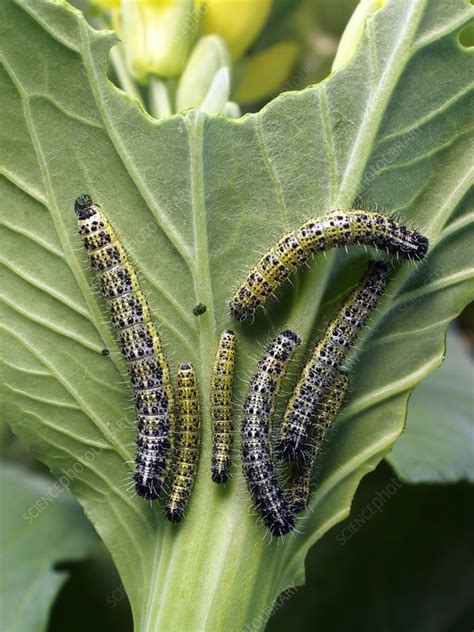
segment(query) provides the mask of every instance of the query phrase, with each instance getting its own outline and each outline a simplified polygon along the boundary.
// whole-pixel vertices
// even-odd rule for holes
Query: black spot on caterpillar
[[[313,469],[319,455],[327,433],[331,425],[336,418],[346,394],[348,386],[348,375],[342,371],[337,371],[334,381],[329,390],[326,391],[317,412],[310,437],[309,456],[308,462],[297,468],[297,472],[292,481],[291,490],[291,508],[294,513],[298,513],[304,510],[307,506],[311,491],[311,484]]]
[[[182,520],[187,505],[193,488],[199,459],[200,433],[200,422],[199,401],[195,374],[193,366],[189,363],[180,365],[178,370],[176,395],[177,405],[177,419],[175,457],[173,468],[173,475],[171,487],[166,506],[166,517],[172,522],[176,523]]]
[[[147,499],[155,499],[163,485],[169,468],[170,434],[173,424],[173,395],[167,362],[161,348],[160,338],[152,321],[147,301],[140,288],[137,276],[129,261],[125,251],[112,227],[98,205],[93,203],[89,195],[81,195],[75,202],[79,233],[86,249],[93,269],[97,272],[102,293],[106,301],[113,326],[117,331],[120,350],[128,365],[128,371],[135,395],[138,429],[136,464],[134,478],[137,494]]]
[[[108,356],[110,353],[109,349],[108,348],[104,348],[101,350],[101,354],[104,356]]]
[[[207,311],[207,308],[205,304],[199,303],[194,307],[192,311],[195,316],[199,316],[203,314]]]
[[[296,347],[300,342],[299,336],[288,330],[282,332],[271,342],[259,363],[259,370],[251,381],[244,407],[244,418],[242,428],[242,446],[243,472],[255,507],[272,535],[282,536],[290,532],[294,527],[294,518],[277,476],[276,469],[271,456],[270,441],[270,421],[275,404],[275,400],[290,359]]]
[[[312,353],[290,398],[280,429],[276,453],[279,458],[302,464],[307,463],[310,458],[310,433],[314,416],[330,384],[334,382],[334,377],[362,328],[377,305],[380,297],[384,292],[388,281],[388,268],[386,262],[371,262],[361,283],[351,294],[345,302]]]
[[[253,314],[266,300],[292,273],[303,265],[310,257],[333,247],[359,244],[372,246],[414,261],[423,259],[428,250],[429,242],[426,237],[399,224],[390,218],[376,213],[355,209],[330,213],[319,218],[310,219],[300,227],[281,238],[260,260],[237,290],[229,304],[231,316],[238,321],[242,321]]]
[[[233,424],[232,401],[236,346],[236,338],[234,332],[227,330],[222,333],[219,341],[211,379],[211,411],[212,433],[212,455],[211,472],[212,480],[217,483],[224,483],[228,480],[231,462],[231,456],[233,441]]]

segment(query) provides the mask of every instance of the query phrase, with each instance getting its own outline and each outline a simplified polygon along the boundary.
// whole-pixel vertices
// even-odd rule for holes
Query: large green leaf
[[[112,34],[93,32],[81,15],[62,3],[45,0],[5,0],[1,5],[2,107],[5,111],[1,133],[3,269],[3,386],[4,414],[17,433],[57,475],[77,462],[84,466],[71,487],[115,559],[131,602],[137,629],[192,630],[240,629],[249,622],[264,626],[269,604],[286,586],[304,581],[303,558],[311,545],[346,515],[359,480],[379,462],[402,431],[410,390],[442,361],[446,326],[465,304],[472,290],[472,272],[466,261],[473,201],[469,196],[473,143],[469,134],[468,85],[472,71],[472,56],[458,44],[458,37],[473,11],[464,1],[393,0],[367,22],[367,33],[350,63],[321,85],[276,99],[261,112],[236,121],[192,112],[155,122],[106,79],[108,50],[114,41]],[[368,205],[386,208],[429,235],[432,250],[423,265],[396,264],[390,288],[366,338],[355,351],[351,394],[322,465],[319,490],[295,537],[269,543],[251,510],[237,458],[233,483],[224,490],[210,483],[209,375],[218,334],[227,325],[226,300],[255,256],[279,234],[311,215],[350,204],[357,195]],[[194,361],[200,382],[203,414],[203,442],[200,471],[187,517],[179,527],[165,523],[160,511],[126,492],[133,455],[134,423],[120,358],[76,234],[72,200],[86,190],[101,204],[133,257],[173,362]],[[358,248],[320,259],[296,278],[254,323],[239,327],[237,411],[262,342],[286,325],[295,328],[307,344],[319,334],[343,295],[360,275],[367,255]],[[191,308],[199,301],[207,305],[207,314],[195,319]],[[104,345],[113,351],[109,357],[100,354]]]
[[[64,486],[43,476],[30,474],[15,466],[0,464],[0,503],[1,511],[0,546],[2,574],[0,584],[0,629],[12,632],[23,632],[27,630],[46,630],[49,610],[58,592],[69,575],[66,571],[53,568],[60,562],[82,559],[97,548],[97,538],[80,507]]]
[[[460,335],[451,331],[447,339],[447,355],[442,367],[418,386],[410,401],[406,429],[388,457],[389,461],[403,480],[414,483],[427,482],[453,482],[464,480],[474,483],[474,394],[473,390],[474,376],[474,364],[468,353],[467,346]]]

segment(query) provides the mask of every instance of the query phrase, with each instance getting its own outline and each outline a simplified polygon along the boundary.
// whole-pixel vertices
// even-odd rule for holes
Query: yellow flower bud
[[[217,72],[223,67],[231,68],[232,64],[230,52],[224,40],[216,35],[210,35],[201,38],[193,50],[186,67],[180,79],[176,94],[176,105],[178,111],[193,107],[200,107],[206,96]]]
[[[352,15],[344,31],[340,41],[332,67],[333,72],[337,70],[348,62],[353,55],[363,35],[365,27],[366,20],[370,15],[384,6],[387,0],[360,0],[359,4]]]
[[[122,0],[122,23],[121,36],[123,40],[127,64],[129,71],[137,80],[145,82],[150,74],[166,77],[176,77],[181,73],[185,66],[196,35],[200,20],[200,15],[196,13],[193,0]]]
[[[263,27],[271,10],[272,0],[196,0],[196,4],[205,5],[201,8],[203,15],[203,31],[207,34],[218,34],[227,42],[234,60],[239,59],[248,48],[255,40]]]
[[[294,41],[284,41],[274,45],[269,48],[258,53],[244,61],[242,75],[235,97],[236,101],[241,104],[254,103],[274,94],[288,79],[293,69],[300,52],[300,47]]]

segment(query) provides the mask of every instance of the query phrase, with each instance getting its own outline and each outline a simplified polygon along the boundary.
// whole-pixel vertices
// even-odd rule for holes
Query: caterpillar
[[[263,521],[273,536],[282,536],[290,532],[294,527],[294,518],[283,490],[279,483],[274,463],[271,456],[270,441],[270,422],[277,394],[291,357],[295,349],[301,343],[300,339],[294,332],[287,330],[280,333],[270,344],[258,364],[258,371],[251,381],[249,391],[244,406],[244,418],[242,428],[242,449],[243,471],[253,502]]]
[[[140,288],[137,276],[118,237],[98,204],[94,204],[89,195],[82,195],[75,200],[75,210],[78,221],[78,230],[88,254],[91,265],[98,275],[102,294],[105,299],[112,324],[117,332],[118,342],[122,355],[127,363],[129,376],[135,395],[138,431],[134,478],[136,494],[148,499],[156,499],[165,481],[169,467],[173,421],[173,393],[170,380],[168,364],[162,350],[159,335],[152,321],[148,303]]]
[[[310,438],[309,457],[308,462],[297,469],[298,470],[292,481],[291,490],[291,508],[294,513],[299,513],[306,508],[310,497],[312,473],[326,435],[331,425],[336,418],[346,394],[349,382],[347,374],[342,371],[337,371],[334,382],[325,394],[321,402]]]
[[[193,487],[198,465],[200,441],[200,421],[199,402],[195,372],[192,363],[180,364],[178,371],[176,395],[177,405],[177,420],[175,458],[172,481],[170,491],[166,505],[166,516],[169,521],[176,523],[182,521]]]
[[[212,452],[211,475],[213,481],[217,483],[224,483],[228,480],[231,462],[231,455],[233,440],[233,430],[232,397],[236,347],[236,338],[234,332],[227,330],[222,333],[219,341],[211,379],[211,411],[212,433]]]
[[[355,209],[340,211],[308,220],[301,226],[283,237],[263,255],[255,267],[251,269],[243,283],[239,287],[229,303],[230,315],[239,322],[254,314],[255,310],[264,304],[266,300],[290,275],[304,264],[310,257],[333,247],[359,244],[372,246],[414,261],[423,259],[427,252],[429,244],[428,239],[419,233],[399,224],[390,218],[376,213]]]
[[[379,298],[385,290],[388,280],[388,265],[384,262],[370,262],[365,276],[360,284],[347,299],[315,348],[289,400],[279,432],[279,438],[276,449],[277,457],[302,464],[309,462],[311,451],[309,437],[314,416],[328,388],[346,356],[349,349],[354,343],[360,331],[377,305]]]

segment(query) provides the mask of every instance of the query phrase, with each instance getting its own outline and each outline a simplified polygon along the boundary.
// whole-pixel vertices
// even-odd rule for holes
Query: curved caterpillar
[[[244,476],[255,506],[272,535],[282,536],[294,529],[294,518],[279,482],[274,464],[271,457],[270,444],[270,421],[279,389],[290,359],[296,347],[301,342],[299,336],[288,330],[279,334],[269,345],[264,356],[259,361],[257,374],[252,379],[244,407],[244,418],[242,428],[242,452]]]
[[[212,455],[211,472],[212,480],[217,483],[224,483],[228,480],[231,461],[231,455],[233,440],[233,426],[232,399],[235,359],[236,347],[236,338],[234,332],[227,330],[222,333],[219,342],[212,374],[211,385],[211,411],[212,433]]]
[[[304,264],[310,257],[333,247],[359,244],[372,246],[414,261],[423,259],[428,250],[429,242],[426,237],[399,224],[390,218],[376,213],[355,209],[328,214],[318,218],[310,219],[297,229],[284,236],[266,253],[249,273],[234,295],[229,304],[230,315],[239,322],[252,315],[259,306],[263,305],[266,300],[290,275]]]
[[[182,519],[193,488],[199,458],[200,436],[200,422],[199,401],[195,373],[192,364],[186,363],[179,366],[177,377],[176,399],[177,403],[177,417],[175,459],[173,470],[173,475],[170,492],[166,504],[166,517],[172,522],[177,523]]]
[[[325,394],[321,402],[310,438],[309,456],[308,463],[301,466],[292,481],[291,492],[291,508],[294,513],[298,513],[304,510],[307,506],[310,497],[312,473],[326,435],[331,425],[336,418],[346,394],[349,380],[347,374],[342,371],[338,371],[331,387]]]
[[[347,354],[348,350],[354,343],[360,330],[366,323],[371,313],[377,305],[380,296],[384,293],[388,280],[388,265],[384,262],[370,262],[368,270],[359,287],[354,290],[345,302],[319,342],[316,346],[299,379],[290,398],[279,432],[279,439],[276,451],[278,458],[300,463],[307,463],[310,457],[310,444],[309,437],[312,425],[312,421],[323,398]]]
[[[173,396],[167,361],[162,351],[159,335],[152,321],[148,303],[140,288],[137,276],[119,239],[98,205],[87,194],[76,198],[75,209],[78,220],[78,230],[88,254],[91,265],[98,275],[102,294],[105,298],[112,323],[118,334],[118,343],[122,354],[128,365],[128,371],[135,394],[138,428],[136,463],[134,478],[137,494],[148,499],[156,499],[167,476],[171,443],[170,435],[173,425]]]

